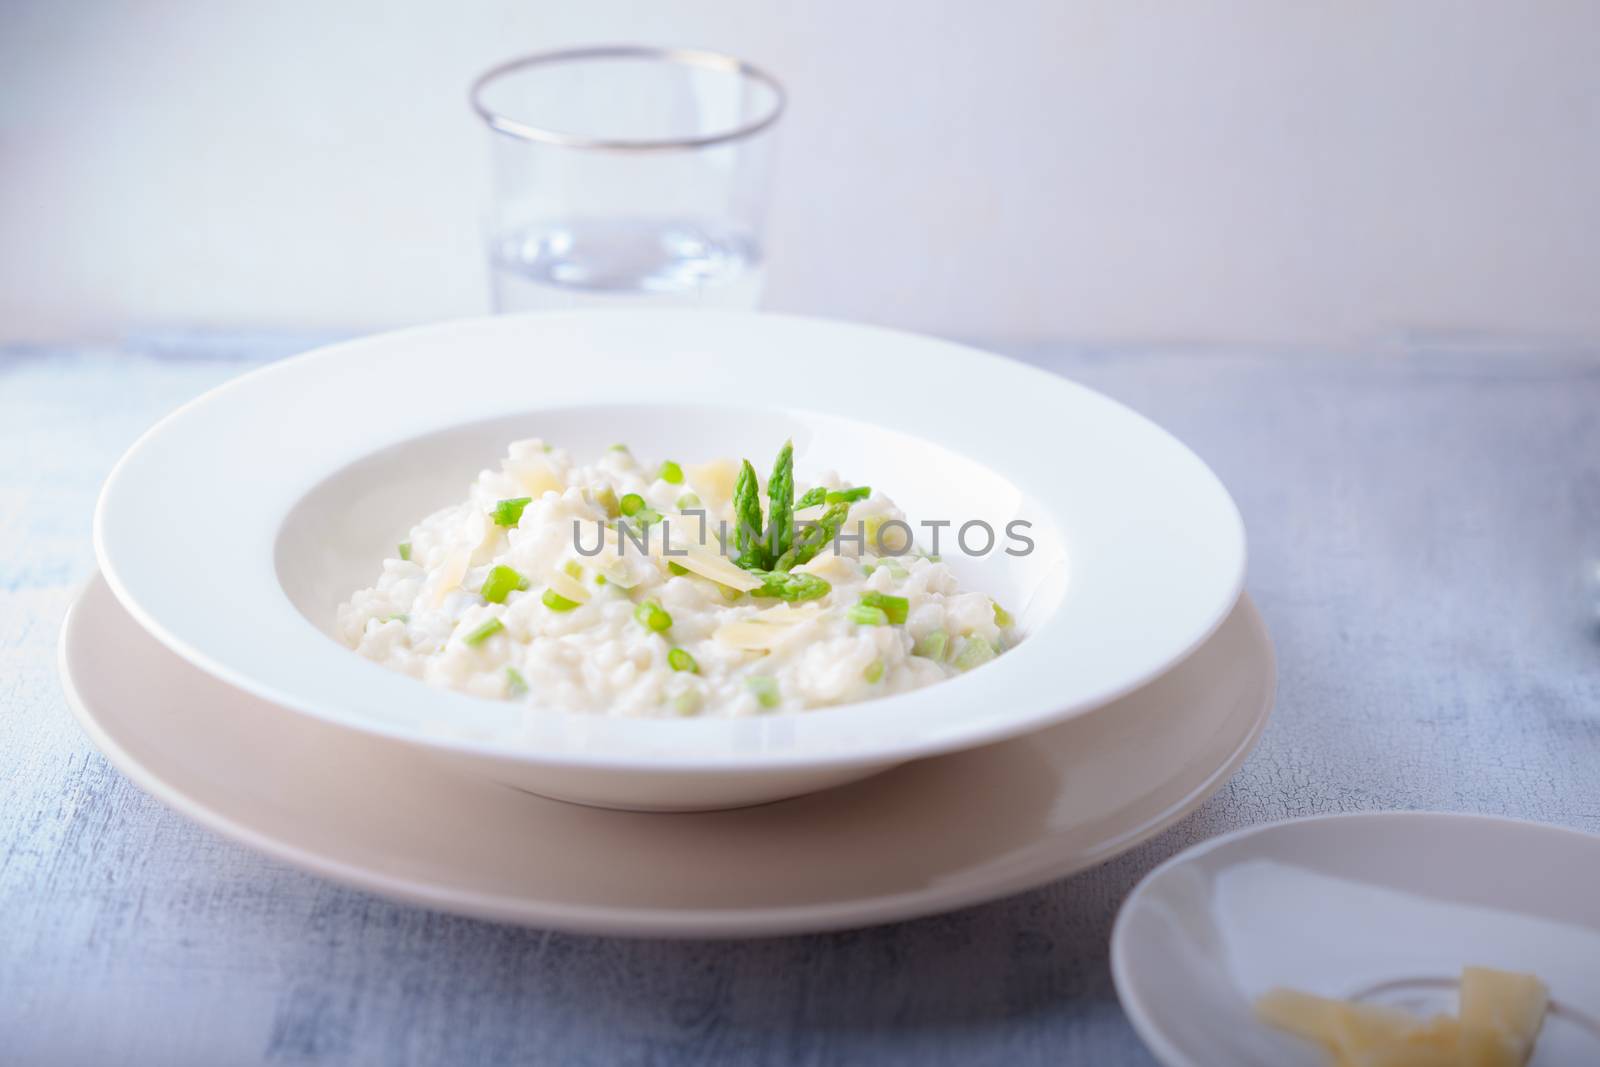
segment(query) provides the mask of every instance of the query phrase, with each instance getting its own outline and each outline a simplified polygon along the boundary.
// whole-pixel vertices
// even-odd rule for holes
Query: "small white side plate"
[[[66,618],[61,641],[62,683],[81,723],[98,747],[142,788],[212,830],[309,871],[393,898],[483,918],[595,933],[649,936],[759,936],[858,926],[947,910],[1040,885],[1121,853],[1189,813],[1222,785],[1254,746],[1270,711],[1275,677],[1271,644],[1248,598],[1201,649],[1164,677],[1102,710],[1022,739],[911,764],[865,782],[780,803],[732,811],[667,815],[601,810],[551,801],[450,769],[423,750],[299,716],[223,684],[169,652],[135,624],[100,579],[94,580]]]
[[[1537,974],[1550,988],[1553,1005],[1531,1063],[1536,1067],[1600,1063],[1600,836],[1527,822],[1464,814],[1394,812],[1318,817],[1254,827],[1193,847],[1148,874],[1125,903],[1112,934],[1112,968],[1121,1003],[1144,1041],[1166,1067],[1322,1067],[1326,1056],[1314,1046],[1255,1021],[1252,1000],[1278,985],[1330,997],[1387,1003],[1425,1014],[1455,1010],[1456,981],[1463,965],[1480,965]]]

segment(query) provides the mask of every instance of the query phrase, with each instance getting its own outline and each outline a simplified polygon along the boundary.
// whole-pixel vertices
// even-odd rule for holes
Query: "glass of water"
[[[496,312],[596,306],[670,304],[752,309],[760,299],[765,251],[761,233],[769,195],[776,126],[786,99],[778,81],[743,61],[712,52],[611,45],[539,54],[510,61],[485,73],[472,87],[472,104],[491,130],[494,190],[486,234]]]

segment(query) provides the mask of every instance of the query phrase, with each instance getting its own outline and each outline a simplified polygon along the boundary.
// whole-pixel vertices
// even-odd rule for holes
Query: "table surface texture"
[[[879,1064],[1153,1064],[1118,1007],[1108,969],[1108,933],[1118,906],[1141,875],[1188,845],[1245,825],[1318,813],[1395,809],[1487,811],[1600,832],[1600,360],[1596,354],[1489,344],[1384,345],[1369,351],[1300,355],[1198,346],[1098,347],[1062,343],[999,348],[1117,397],[1167,426],[1211,464],[1238,499],[1250,534],[1249,585],[1278,647],[1278,707],[1258,749],[1216,797],[1172,829],[1102,867],[1009,899],[936,917],[839,934],[734,942],[635,941],[571,936],[462,919],[389,902],[300,873],[204,831],[132,787],[89,743],[68,712],[56,674],[57,631],[74,591],[93,571],[90,518],[99,483],[134,437],[172,407],[262,362],[308,346],[303,338],[219,334],[140,336],[102,347],[0,349],[0,783],[0,1061],[21,1064]],[[1049,447],[1049,427],[1017,427],[1018,447]]]

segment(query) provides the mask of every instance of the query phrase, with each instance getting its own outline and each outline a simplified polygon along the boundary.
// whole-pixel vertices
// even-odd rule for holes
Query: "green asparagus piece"
[[[503,623],[497,618],[491,618],[486,622],[464,635],[462,639],[465,644],[472,647],[480,645],[490,637],[504,629]]]
[[[871,486],[861,486],[850,489],[826,492],[825,497],[826,502],[830,504],[855,502],[866,499],[871,496]]]
[[[809,490],[795,501],[795,507],[796,511],[809,507],[824,503],[828,492],[824,487],[818,486]]]
[[[941,629],[936,629],[915,640],[912,654],[942,662],[945,659],[949,641],[948,633]]]
[[[655,600],[646,600],[637,606],[634,613],[637,621],[649,630],[659,633],[669,629],[672,623],[671,615]]]
[[[518,525],[525,508],[531,501],[532,497],[522,497],[498,501],[491,513],[494,522],[498,525],[506,527],[514,527]]]
[[[510,592],[528,589],[530,583],[526,578],[514,569],[504,565],[497,565],[491,569],[479,592],[487,601],[495,603],[505,603]]]
[[[769,562],[762,541],[762,517],[757,478],[752,465],[746,459],[743,463],[733,491],[734,518],[737,525],[736,544],[738,555],[737,563],[747,569],[765,569]]]
[[[794,534],[794,517],[793,444],[791,440],[785,442],[776,459],[768,484],[768,508],[766,542],[768,557],[774,559],[781,557],[790,547]]]
[[[761,578],[763,586],[750,591],[752,596],[773,598],[796,602],[820,598],[831,590],[831,585],[823,579],[812,574],[775,571],[751,571],[754,576]]]
[[[996,652],[993,646],[981,638],[968,637],[953,662],[957,669],[964,672],[972,669],[995,658]]]
[[[883,609],[864,604],[858,603],[847,610],[846,617],[857,624],[879,626],[889,624],[889,617]]]
[[[848,515],[849,507],[848,503],[832,504],[817,521],[800,532],[788,550],[774,562],[772,570],[785,571],[809,561],[834,540]]]
[[[755,697],[759,706],[764,709],[772,709],[777,707],[780,702],[779,690],[777,681],[769,676],[747,676],[746,681],[747,686]]]
[[[579,606],[577,602],[562,596],[558,593],[551,589],[546,589],[542,595],[541,600],[546,607],[553,611],[564,612],[573,610]]]
[[[908,598],[890,595],[874,591],[869,591],[862,594],[860,598],[861,604],[883,610],[892,624],[903,625],[908,618],[909,602]]]

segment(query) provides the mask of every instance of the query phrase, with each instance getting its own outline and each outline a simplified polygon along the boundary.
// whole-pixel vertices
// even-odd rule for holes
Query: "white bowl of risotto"
[[[183,407],[143,436],[110,475],[95,516],[96,553],[117,597],[157,638],[206,671],[287,709],[419,746],[513,786],[584,803],[659,811],[760,803],[854,780],[909,760],[1000,740],[1097,708],[1161,674],[1209,637],[1240,595],[1244,566],[1243,525],[1225,489],[1199,459],[1152,423],[1100,395],[1038,370],[953,344],[872,328],[768,315],[637,310],[517,316],[448,323],[335,345],[246,375]]]

